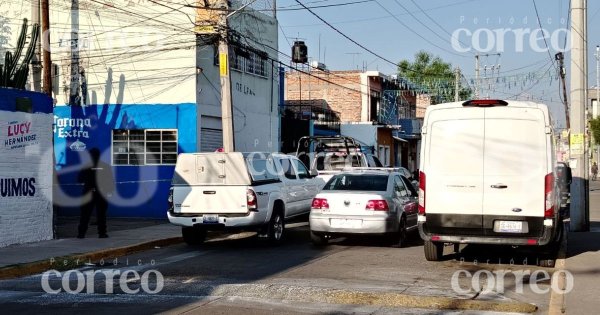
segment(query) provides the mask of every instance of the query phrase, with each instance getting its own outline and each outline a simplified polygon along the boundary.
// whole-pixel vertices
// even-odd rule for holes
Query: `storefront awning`
[[[405,142],[407,143],[408,141],[404,139],[394,136],[393,135],[393,139],[400,142]]]

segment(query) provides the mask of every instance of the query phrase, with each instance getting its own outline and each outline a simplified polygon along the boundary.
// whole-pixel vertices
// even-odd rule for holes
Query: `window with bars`
[[[267,57],[259,53],[252,51],[246,51],[242,54],[238,54],[235,49],[231,49],[229,55],[229,61],[231,69],[267,78],[267,69],[266,65],[267,61]],[[215,47],[214,65],[217,66],[219,65],[218,49]]]
[[[175,165],[177,158],[177,147],[178,137],[177,130],[162,129],[129,130],[117,129],[112,132],[112,141],[113,165]]]

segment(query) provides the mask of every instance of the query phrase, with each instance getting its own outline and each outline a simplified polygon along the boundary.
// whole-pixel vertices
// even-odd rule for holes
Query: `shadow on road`
[[[587,252],[595,252],[600,251],[600,222],[596,221],[590,223],[590,232],[569,232],[568,239],[567,256],[568,258],[580,255]]]

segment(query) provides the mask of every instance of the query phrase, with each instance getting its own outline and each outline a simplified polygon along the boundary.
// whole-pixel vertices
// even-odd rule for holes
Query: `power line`
[[[386,14],[386,16],[381,16],[368,18],[338,21],[329,23],[333,24],[344,24],[360,22],[364,22],[385,19],[393,17]],[[475,0],[467,0],[464,1],[443,5],[438,6],[426,9],[424,11],[432,11],[448,7],[459,5],[470,2],[477,1]],[[320,26],[324,24],[300,24],[298,25],[290,25],[284,27],[292,28],[303,27]],[[407,12],[402,14],[397,14],[392,16],[404,16],[409,14]],[[418,13],[418,11],[414,11],[411,13]]]
[[[532,0],[537,18],[538,26],[539,24],[539,29],[542,33],[542,35],[546,48],[550,61],[551,59],[552,64],[556,69],[557,72],[558,70],[558,69],[555,64],[555,61],[550,52],[550,49],[547,42],[546,37],[543,33],[544,32],[539,15],[539,14],[535,0]]]
[[[447,52],[461,57],[468,57],[461,54],[454,52],[442,47],[435,44],[414,30],[404,23],[398,18],[394,16],[394,19],[410,31],[418,36],[422,39],[434,46]],[[424,23],[413,14],[404,6],[397,0],[394,0],[395,3],[402,8],[407,12],[418,22],[430,31],[439,38],[447,42],[447,40],[440,35],[429,27],[428,25]],[[377,1],[375,2],[388,13],[393,16],[393,13],[391,12]]]
[[[317,14],[298,0],[293,0],[295,1],[302,6],[309,12],[328,26],[342,36],[356,45],[368,52],[384,61],[385,61],[392,65],[397,66],[397,63],[394,62],[374,52],[342,32],[338,29],[322,18]]]

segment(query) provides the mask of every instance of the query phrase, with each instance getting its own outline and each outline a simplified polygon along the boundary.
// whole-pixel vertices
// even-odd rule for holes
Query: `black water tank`
[[[293,46],[292,49],[292,61],[296,63],[305,63],[308,61],[307,52],[307,47],[303,41],[295,41]]]

